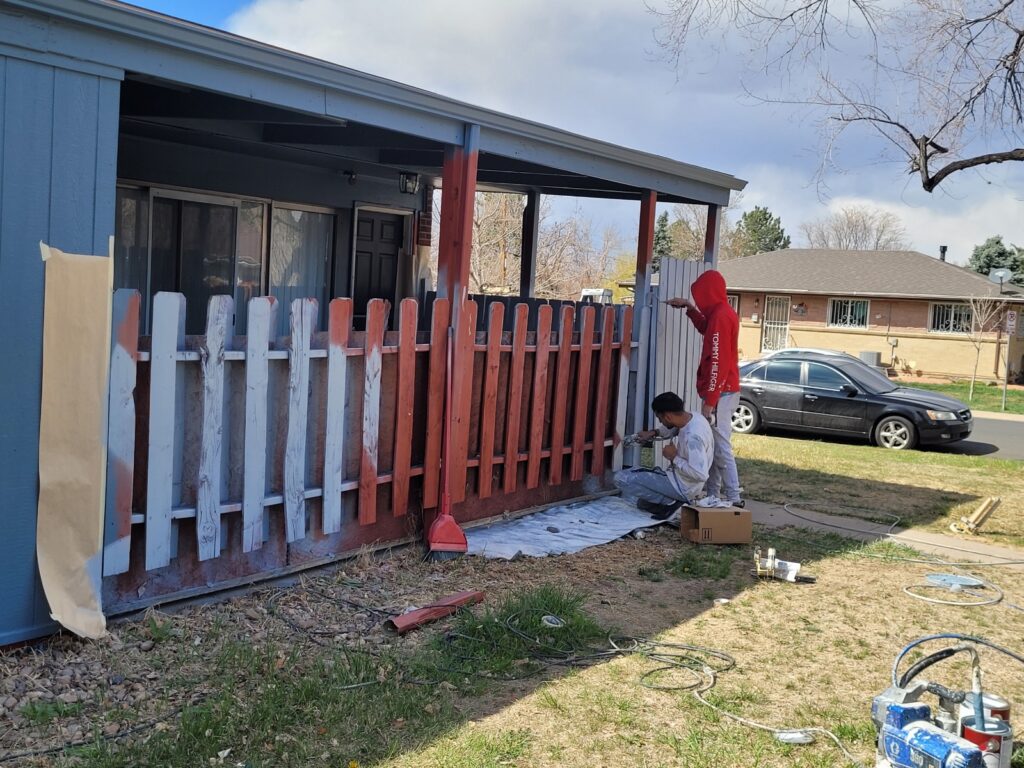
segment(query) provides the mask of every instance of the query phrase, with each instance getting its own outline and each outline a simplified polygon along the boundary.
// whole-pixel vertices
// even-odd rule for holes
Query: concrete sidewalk
[[[1024,551],[1012,548],[989,544],[974,539],[919,530],[893,529],[891,536],[888,525],[880,524],[849,516],[837,516],[802,510],[796,503],[789,506],[799,514],[792,514],[780,505],[765,503],[747,499],[746,506],[753,514],[753,522],[770,527],[791,526],[832,533],[864,541],[872,541],[887,538],[943,560],[958,562],[997,563],[1007,562],[1006,568],[1024,571]]]

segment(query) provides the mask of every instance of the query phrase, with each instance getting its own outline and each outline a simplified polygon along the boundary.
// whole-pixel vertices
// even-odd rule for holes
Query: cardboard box
[[[705,509],[684,505],[680,511],[680,529],[682,536],[697,544],[744,544],[752,542],[752,515],[750,511],[734,507]]]

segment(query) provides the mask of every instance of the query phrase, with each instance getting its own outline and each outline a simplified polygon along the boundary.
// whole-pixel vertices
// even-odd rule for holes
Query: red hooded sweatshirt
[[[728,305],[725,280],[718,270],[708,270],[693,283],[691,289],[692,298],[699,311],[688,309],[687,314],[694,326],[703,336],[703,348],[697,372],[697,393],[705,404],[715,408],[722,393],[739,391],[738,360],[738,335],[739,323],[737,313]]]

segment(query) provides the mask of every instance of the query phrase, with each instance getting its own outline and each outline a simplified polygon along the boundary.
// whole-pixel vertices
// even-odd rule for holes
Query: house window
[[[931,305],[930,309],[929,330],[932,332],[958,334],[966,334],[971,332],[973,321],[972,311],[969,304],[963,303],[936,303]]]
[[[248,299],[271,293],[285,309],[278,312],[278,334],[289,334],[289,308],[292,298],[316,297],[325,306],[334,248],[335,215],[333,210],[271,205],[266,202],[198,193],[122,186],[117,191],[115,234],[115,288],[136,288],[144,297],[140,327],[142,334],[151,333],[151,300],[159,291],[180,292],[186,297],[186,334],[204,334],[208,301],[214,295],[233,295],[235,302],[235,334],[246,334]],[[326,323],[326,311],[321,309],[319,323],[322,330]]]
[[[843,299],[829,299],[828,312],[828,326],[844,328],[868,328],[869,304],[868,300]]]
[[[330,260],[333,249],[334,215],[328,213],[274,205],[272,217],[269,269],[269,293],[280,301],[284,311],[278,311],[278,333],[285,336],[290,333],[289,309],[293,300],[299,298],[316,298],[320,304],[319,325],[323,328],[326,317],[327,281],[330,269]]]
[[[739,296],[735,294],[727,294],[727,300],[729,307],[733,309],[738,315],[739,309]]]

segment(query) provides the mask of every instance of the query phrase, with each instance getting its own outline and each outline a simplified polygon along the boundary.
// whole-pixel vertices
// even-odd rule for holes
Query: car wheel
[[[750,403],[746,401],[741,400],[731,416],[731,423],[733,431],[744,434],[750,434],[755,432],[759,429],[761,420],[757,408]]]
[[[906,450],[911,449],[917,444],[917,432],[912,423],[902,416],[887,416],[877,423],[874,434],[876,444],[887,449],[898,450]]]

